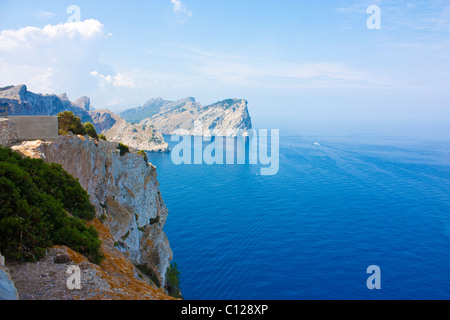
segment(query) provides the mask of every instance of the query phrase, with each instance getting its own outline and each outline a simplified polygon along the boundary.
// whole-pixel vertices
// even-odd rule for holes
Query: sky
[[[436,139],[448,139],[450,133],[450,0],[401,1],[362,0],[358,1],[240,0],[202,0],[50,1],[0,0],[0,86],[26,84],[29,90],[38,93],[66,93],[72,101],[81,96],[88,96],[96,109],[108,108],[116,112],[142,104],[150,98],[161,97],[170,101],[192,96],[204,106],[228,98],[247,99],[254,128],[280,129],[280,133],[321,134],[375,134],[430,137]],[[374,5],[379,9],[379,13],[367,9]]]

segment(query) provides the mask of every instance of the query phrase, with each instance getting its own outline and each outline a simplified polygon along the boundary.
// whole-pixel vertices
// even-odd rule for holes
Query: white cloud
[[[99,21],[91,19],[78,22],[50,25],[40,28],[30,26],[14,30],[1,30],[0,35],[0,85],[27,84],[30,90],[45,93],[59,93],[63,92],[72,93],[74,99],[79,95],[84,95],[96,85],[96,81],[88,74],[92,70],[98,70],[106,68],[99,61],[99,55],[103,48],[104,41],[108,36],[104,31],[104,26]]]
[[[63,23],[55,25],[47,25],[42,28],[28,26],[17,30],[3,30],[0,34],[0,50],[9,51],[16,49],[23,49],[32,48],[37,45],[41,46],[46,45],[53,45],[58,41],[82,41],[94,39],[103,35],[103,24],[96,20],[91,19],[83,21],[70,23]]]
[[[173,11],[175,14],[177,18],[177,21],[181,23],[185,21],[190,17],[192,16],[192,11],[185,6],[181,1],[182,0],[170,0],[172,4]]]
[[[105,87],[105,83],[111,84],[113,87],[134,88],[140,88],[143,86],[142,85],[130,76],[121,73],[117,73],[113,76],[109,75],[105,75],[101,74],[97,71],[93,71],[89,73],[95,77],[101,80],[100,85]]]

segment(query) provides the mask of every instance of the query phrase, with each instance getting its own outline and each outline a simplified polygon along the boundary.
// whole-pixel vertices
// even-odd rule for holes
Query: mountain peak
[[[90,111],[90,98],[85,96],[82,96],[74,101],[73,104],[77,106],[86,110],[86,111]]]
[[[69,100],[67,94],[66,93],[62,93],[58,95],[59,98],[63,100]]]
[[[19,85],[15,85],[17,86],[12,85],[0,88],[0,98],[24,100],[27,92],[27,86],[23,84]]]

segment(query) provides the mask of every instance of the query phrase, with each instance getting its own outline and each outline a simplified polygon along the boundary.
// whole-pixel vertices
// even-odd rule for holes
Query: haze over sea
[[[169,217],[164,227],[181,274],[181,289],[185,299],[450,299],[450,142],[433,142],[416,139],[368,136],[282,136],[280,138],[280,169],[276,176],[260,176],[260,165],[174,165],[169,154],[149,154],[149,161],[156,165],[162,194],[169,211]],[[366,285],[367,269],[371,265],[378,265],[381,270],[381,290],[369,290]]]

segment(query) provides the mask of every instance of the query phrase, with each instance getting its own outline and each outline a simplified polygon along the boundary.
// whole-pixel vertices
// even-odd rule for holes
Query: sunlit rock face
[[[108,141],[119,142],[139,150],[154,152],[165,152],[169,151],[169,147],[168,143],[164,141],[163,135],[152,126],[133,124],[126,121],[119,116],[114,114],[108,110],[90,111],[94,124],[99,132],[105,135]]]
[[[137,122],[141,125],[151,126],[163,134],[198,135],[233,136],[237,135],[239,130],[246,131],[252,128],[251,118],[248,109],[248,104],[246,100],[242,99],[227,99],[207,106],[203,106],[196,102],[194,98],[190,97],[173,102],[161,99],[161,98],[148,100],[142,107],[127,110],[119,114],[126,120]],[[196,127],[200,122],[202,126],[199,131]]]

